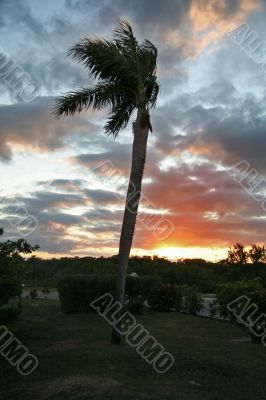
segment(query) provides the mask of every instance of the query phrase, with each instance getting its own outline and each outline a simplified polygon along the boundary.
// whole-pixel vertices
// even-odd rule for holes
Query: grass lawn
[[[50,400],[75,399],[80,400],[91,399],[166,400],[170,399],[187,400],[263,400],[266,392],[266,348],[260,345],[234,340],[248,335],[243,329],[227,323],[183,315],[176,313],[149,313],[136,319],[175,357],[175,364],[166,374],[159,374],[153,370],[152,366],[146,363],[137,352],[126,343],[119,347],[109,345],[111,327],[98,315],[61,315],[59,302],[51,300],[25,300],[23,313],[19,320],[7,326],[13,333],[39,360],[39,367],[30,376],[22,376],[0,355],[0,400]],[[190,383],[197,382],[200,386]]]

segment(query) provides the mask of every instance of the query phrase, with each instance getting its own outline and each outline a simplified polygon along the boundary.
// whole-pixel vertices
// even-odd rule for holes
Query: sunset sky
[[[38,221],[38,228],[27,238],[31,243],[40,245],[39,255],[44,257],[75,256],[97,256],[117,254],[125,197],[125,185],[118,184],[127,180],[130,166],[132,137],[132,123],[115,140],[103,134],[104,119],[108,110],[97,112],[85,111],[75,117],[54,118],[51,113],[55,98],[60,94],[92,83],[84,68],[66,56],[69,48],[81,38],[93,35],[110,36],[119,19],[126,18],[131,22],[137,38],[141,41],[146,37],[158,47],[158,77],[161,91],[156,109],[151,112],[153,131],[150,135],[143,187],[143,198],[150,203],[147,209],[143,202],[134,240],[132,254],[156,254],[172,258],[195,257],[217,260],[225,257],[229,246],[238,241],[246,244],[266,242],[266,216],[260,202],[256,200],[227,173],[232,166],[244,160],[263,178],[266,172],[266,69],[248,55],[246,50],[237,45],[229,33],[245,22],[257,33],[258,43],[266,40],[266,1],[252,0],[47,0],[0,0],[0,148],[2,205],[0,226],[6,230],[2,240],[20,238],[21,234],[11,220],[18,211],[2,206],[12,199]],[[1,73],[1,58],[3,54],[17,63],[39,86],[39,95],[29,103],[17,95]],[[142,221],[148,213],[154,227],[162,217],[171,222],[175,229],[164,239]],[[107,162],[114,167],[119,180],[98,174],[99,167]]]

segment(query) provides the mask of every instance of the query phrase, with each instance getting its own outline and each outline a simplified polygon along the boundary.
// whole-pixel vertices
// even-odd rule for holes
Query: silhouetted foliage
[[[246,264],[248,260],[248,253],[245,249],[244,245],[240,243],[236,243],[232,249],[231,247],[229,251],[228,252],[228,263],[231,264],[240,264],[238,265]]]
[[[252,246],[250,250],[249,251],[249,257],[251,261],[255,264],[262,263],[265,261],[265,248],[264,246],[260,246],[255,244],[250,245]]]

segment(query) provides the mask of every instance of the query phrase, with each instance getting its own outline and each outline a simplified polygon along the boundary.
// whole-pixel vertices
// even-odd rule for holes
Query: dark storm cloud
[[[90,182],[84,180],[56,179],[48,182],[39,182],[40,184],[44,184],[48,189],[55,188],[64,192],[69,192],[67,193],[53,193],[49,191],[37,192],[33,198],[28,199],[28,204],[34,205],[37,204],[37,207],[47,208],[57,206],[57,207],[70,205],[71,206],[78,205],[91,204],[95,207],[100,207],[97,205],[117,204],[121,203],[121,199],[117,199],[115,192],[101,189],[89,189]]]
[[[72,226],[77,226],[81,223],[82,219],[78,216],[64,213],[60,213],[46,212],[48,213],[43,213],[38,215],[38,222],[39,226],[45,226],[43,225],[49,226],[50,222],[58,224],[65,227]]]
[[[116,222],[114,223],[120,222],[123,215],[123,211],[121,210],[112,211],[107,208],[102,207],[98,207],[93,210],[91,210],[83,215],[83,217],[87,219],[87,221],[92,222],[96,222],[100,220],[104,222],[111,223]]]
[[[85,12],[97,10],[97,15],[104,15],[106,9],[112,9],[116,15],[126,17],[131,17],[141,30],[144,30],[152,25],[153,30],[158,27],[171,28],[175,28],[187,22],[187,17],[192,6],[196,4],[199,10],[203,12],[207,9],[222,19],[226,19],[237,13],[242,6],[244,0],[226,0],[222,2],[218,0],[167,0],[163,1],[159,0],[112,0],[105,0],[98,2],[95,0],[65,0],[66,7],[73,11],[84,13]],[[101,22],[106,23],[105,19]]]
[[[49,185],[57,187],[63,189],[67,189],[70,187],[74,186],[80,187],[84,181],[79,179],[72,180],[64,179],[55,179],[49,182],[45,182],[48,183],[49,183]]]
[[[246,98],[237,98],[234,105],[227,108],[222,107],[210,108],[205,108],[201,106],[197,106],[190,109],[181,116],[180,122],[184,130],[188,135],[184,138],[181,146],[182,150],[192,150],[219,162],[225,163],[225,165],[232,165],[242,160],[247,160],[253,168],[257,168],[262,172],[266,172],[265,164],[266,158],[265,150],[266,144],[266,116],[265,112],[266,98],[259,100],[249,94]],[[221,102],[223,97],[220,97]]]
[[[74,90],[79,88],[88,86],[91,82],[85,70],[80,66],[69,58],[67,58],[67,53],[70,47],[70,46],[65,45],[64,50],[59,50],[58,53],[50,56],[48,55],[45,61],[38,60],[38,55],[35,61],[26,61],[22,62],[19,60],[23,69],[31,76],[40,83],[40,87],[41,89],[53,94],[61,94],[70,88]],[[28,57],[33,56],[32,52],[28,52]]]
[[[98,9],[99,14],[104,16],[106,9],[111,8],[119,14],[127,15],[126,14],[133,16],[140,25],[151,24],[174,24],[182,19],[184,15],[189,9],[191,1],[189,0],[167,0],[163,1],[157,0],[130,0],[126,1],[120,0],[98,2],[94,0],[66,0],[65,4],[72,10],[84,12],[90,9]]]
[[[193,94],[194,98],[203,103],[207,103],[211,105],[223,105],[228,107],[230,105],[234,105],[236,100],[237,92],[232,82],[224,79],[219,79],[221,80],[216,80],[208,86],[200,89],[199,91]]]
[[[81,188],[86,184],[86,181],[81,179],[66,179],[60,178],[62,179],[55,179],[48,181],[40,181],[38,184],[43,185],[49,189],[52,188],[50,187],[55,188],[59,190],[70,192],[81,192]]]
[[[105,190],[99,189],[93,189],[87,188],[91,185],[88,181],[82,180],[57,179],[50,182],[40,182],[50,187],[54,187],[65,192],[66,190],[69,194],[63,194],[59,193],[53,194],[52,200],[56,200],[63,202],[64,198],[68,200],[70,204],[74,204],[73,200],[79,202],[80,206],[81,205],[87,202],[83,199],[87,199],[93,206],[98,207],[99,204],[103,205],[120,203],[122,201],[116,198],[116,194],[112,191]],[[71,193],[77,193],[81,194],[73,198],[73,195],[71,196]],[[39,200],[39,194],[38,196],[38,202]]]
[[[15,0],[10,1],[8,0],[1,0],[0,5],[0,29],[4,27],[14,27],[15,25],[20,28],[25,28],[32,33],[36,34],[39,39],[44,36],[44,29],[42,25],[31,15],[30,9],[27,1]]]
[[[103,152],[94,154],[92,153],[80,154],[73,158],[73,162],[77,162],[86,167],[90,169],[98,166],[104,162],[109,161],[113,164],[115,168],[121,169],[121,171],[128,170],[131,160],[131,144],[111,143],[111,141],[108,145],[109,149]]]
[[[151,23],[153,27],[165,26],[167,27],[171,26],[176,27],[183,19],[186,15],[190,7],[191,0],[167,0],[163,1],[157,0],[130,0],[126,1],[119,0],[112,2],[113,6],[118,10],[128,13],[133,16],[135,20],[141,28],[148,24],[150,27]]]
[[[23,68],[32,78],[41,84],[41,88],[50,94],[64,90],[69,87],[83,86],[89,82],[88,76],[84,70],[70,59],[66,59],[69,48],[84,35],[82,32],[86,31],[86,16],[80,17],[80,20],[75,22],[71,21],[71,16],[65,15],[65,9],[60,16],[55,15],[48,17],[44,24],[41,20],[37,19],[32,16],[31,10],[28,2],[5,0],[2,4],[0,12],[0,45],[5,52],[16,59],[17,64]],[[8,87],[0,81],[1,89],[12,94]],[[20,34],[19,39],[16,35],[14,26],[18,27]],[[8,34],[10,37],[8,43],[5,38]]]
[[[53,192],[40,191],[34,193],[32,197],[26,198],[22,197],[17,199],[24,202],[29,211],[33,214],[37,211],[43,211],[48,209],[69,208],[80,205],[86,204],[86,199],[82,195],[72,194],[55,193]]]
[[[71,134],[81,134],[90,132],[93,127],[93,125],[81,117],[77,118],[67,118],[55,119],[52,114],[52,108],[54,104],[54,99],[50,97],[37,98],[33,103],[19,103],[8,105],[4,105],[0,106],[0,118],[1,122],[0,129],[0,160],[5,161],[12,159],[12,146],[17,144],[22,145],[26,148],[30,148],[38,150],[52,151],[64,146],[64,139]]]
[[[34,243],[38,243],[42,252],[46,252],[50,254],[71,254],[72,251],[75,250],[76,246],[76,242],[74,240],[68,239],[64,239],[59,232],[54,231],[54,235],[46,236],[39,236],[34,237],[35,241]],[[33,241],[33,238],[30,240]]]

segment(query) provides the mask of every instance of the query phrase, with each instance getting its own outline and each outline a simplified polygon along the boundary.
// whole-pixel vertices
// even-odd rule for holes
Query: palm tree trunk
[[[149,129],[147,118],[147,112],[145,108],[139,108],[138,111],[134,127],[134,135],[132,157],[131,171],[127,194],[124,214],[120,239],[117,271],[116,290],[116,300],[123,304],[124,300],[127,270],[130,253],[135,227],[141,191],[142,180],[146,157],[146,152]],[[114,327],[113,329],[111,339],[111,343],[117,345],[121,344],[121,336]],[[123,314],[123,309],[118,313],[116,313],[116,320]]]

